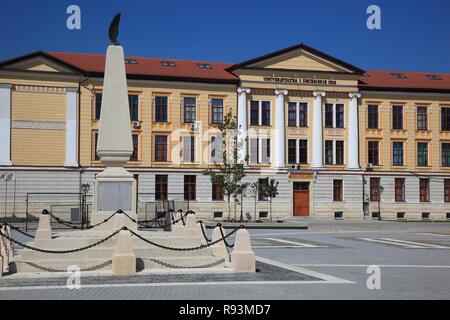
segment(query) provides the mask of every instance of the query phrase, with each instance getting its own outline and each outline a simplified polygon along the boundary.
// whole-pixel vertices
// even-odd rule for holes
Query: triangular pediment
[[[21,71],[43,72],[62,73],[68,74],[73,73],[77,73],[81,71],[73,67],[60,60],[53,57],[42,52],[37,52],[29,55],[24,56],[0,63],[0,69],[4,68],[5,69]]]
[[[361,74],[365,72],[364,71],[354,66],[303,44],[302,44],[284,49],[256,58],[244,62],[234,66],[232,70],[244,68],[257,69],[280,70],[307,71],[312,71],[336,73]]]

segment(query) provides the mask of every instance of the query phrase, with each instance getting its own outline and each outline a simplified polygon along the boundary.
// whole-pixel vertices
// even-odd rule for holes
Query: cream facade
[[[166,66],[173,74],[161,75],[149,68],[147,73],[135,70],[146,68],[148,61],[137,59],[127,69],[132,131],[135,151],[127,166],[138,180],[138,213],[140,218],[153,218],[150,208],[162,191],[180,203],[190,197],[189,206],[203,218],[227,218],[227,205],[207,177],[201,174],[204,169],[214,167],[222,151],[217,144],[218,124],[228,111],[237,116],[240,143],[239,160],[245,163],[248,183],[269,178],[279,181],[279,194],[273,201],[272,218],[285,218],[291,216],[318,216],[329,219],[421,219],[444,220],[450,216],[450,183],[450,167],[444,166],[442,157],[450,132],[442,129],[442,108],[450,107],[450,89],[438,92],[405,89],[381,90],[363,84],[365,71],[304,45],[299,45],[234,65],[224,65],[192,62],[192,76],[177,74],[181,61],[174,61],[175,66]],[[98,115],[103,83],[101,71],[84,69],[71,55],[70,60],[44,53],[38,53],[0,63],[0,172],[16,172],[15,201],[13,205],[11,182],[7,194],[7,211],[25,215],[27,193],[80,193],[82,184],[92,182],[101,165],[95,153],[99,121]],[[256,201],[248,191],[241,207],[237,206],[238,218],[241,211],[256,219],[269,218],[269,202],[257,195]],[[418,128],[417,107],[426,109],[426,126]],[[213,72],[219,69],[231,76],[212,76],[202,71],[209,65]],[[164,72],[166,59],[155,59]],[[374,106],[377,106],[377,123],[374,127]],[[6,183],[0,193],[5,195]]]

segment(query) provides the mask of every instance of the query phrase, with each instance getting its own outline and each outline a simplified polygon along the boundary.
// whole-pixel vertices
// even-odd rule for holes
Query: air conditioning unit
[[[371,170],[373,168],[373,164],[371,163],[367,163],[366,170]]]
[[[298,164],[292,164],[291,166],[291,170],[299,170],[300,169],[300,165]]]
[[[191,130],[194,131],[199,131],[200,127],[200,124],[197,122],[193,122],[195,123],[191,123]]]
[[[141,121],[133,121],[132,124],[133,128],[136,129],[141,129]]]

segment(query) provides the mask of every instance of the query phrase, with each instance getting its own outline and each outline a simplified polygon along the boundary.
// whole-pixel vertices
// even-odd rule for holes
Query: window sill
[[[407,133],[408,130],[404,129],[395,129],[391,128],[390,130],[391,132],[402,133]]]
[[[427,129],[416,129],[416,133],[432,133],[432,131]]]

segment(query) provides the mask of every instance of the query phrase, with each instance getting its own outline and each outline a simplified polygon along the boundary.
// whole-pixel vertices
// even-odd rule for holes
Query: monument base
[[[100,224],[108,218],[115,212],[120,210],[126,213],[132,219],[137,220],[137,192],[136,181],[131,173],[130,173],[122,167],[109,167],[97,175],[94,181],[94,209],[91,218],[91,225],[97,225],[96,230],[108,230],[115,231],[125,226],[132,230],[137,230],[137,224],[123,214],[116,213],[114,217],[102,224]]]

